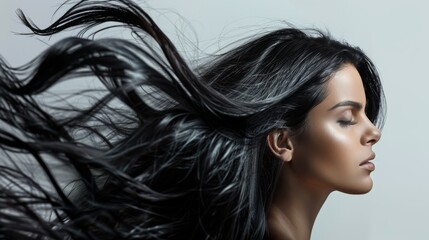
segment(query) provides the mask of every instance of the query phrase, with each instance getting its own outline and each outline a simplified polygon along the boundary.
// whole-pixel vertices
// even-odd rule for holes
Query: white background
[[[429,187],[427,186],[429,165],[427,138],[429,133],[428,94],[429,19],[428,4],[423,1],[411,0],[407,1],[367,0],[354,1],[334,0],[272,0],[260,1],[238,0],[219,0],[215,1],[199,0],[149,0],[144,5],[153,8],[148,10],[169,36],[180,46],[192,49],[191,43],[198,44],[199,48],[208,53],[216,51],[223,44],[251,35],[253,30],[267,28],[273,29],[286,25],[281,21],[287,21],[298,27],[314,27],[329,31],[336,38],[361,47],[375,63],[381,75],[388,103],[387,120],[381,141],[375,147],[377,157],[375,161],[377,168],[372,175],[375,183],[372,191],[365,195],[348,195],[340,193],[332,193],[321,211],[315,224],[312,239],[384,240],[428,239],[429,229],[427,218],[429,211]],[[23,64],[55,41],[42,38],[14,35],[11,31],[20,32],[26,31],[19,22],[14,12],[17,8],[21,8],[38,24],[45,27],[52,19],[52,14],[62,1],[58,0],[35,1],[31,0],[3,0],[0,4],[0,54],[13,65]],[[194,57],[199,52],[185,53]]]

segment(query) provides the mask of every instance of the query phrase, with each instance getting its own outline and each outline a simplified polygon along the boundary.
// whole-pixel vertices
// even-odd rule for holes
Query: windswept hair
[[[84,32],[103,23],[112,22],[133,32],[134,39],[69,37],[55,43],[29,63],[17,68],[9,66],[3,58],[0,63],[0,238],[17,239],[268,239],[266,217],[282,163],[273,157],[267,149],[266,136],[271,131],[282,127],[298,135],[305,127],[307,113],[326,96],[324,84],[332,74],[346,64],[354,65],[362,77],[367,100],[366,113],[373,123],[381,125],[383,113],[383,93],[377,72],[370,60],[360,49],[337,41],[320,32],[286,28],[267,33],[250,40],[238,47],[215,57],[202,66],[192,69],[148,14],[130,0],[87,0],[77,2],[47,28],[41,29],[19,12],[22,21],[35,35],[50,36],[64,30],[79,27]],[[57,95],[52,88],[65,81],[75,87],[95,80],[101,82],[100,86]]]

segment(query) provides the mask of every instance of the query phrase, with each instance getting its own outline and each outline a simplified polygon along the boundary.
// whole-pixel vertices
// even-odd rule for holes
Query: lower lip
[[[374,171],[375,169],[375,165],[373,163],[369,162],[366,163],[359,166],[361,166],[361,167],[366,169],[370,171]]]

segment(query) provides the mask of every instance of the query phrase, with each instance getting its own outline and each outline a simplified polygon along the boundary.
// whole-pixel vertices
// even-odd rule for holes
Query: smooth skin
[[[276,157],[284,162],[281,177],[268,216],[268,226],[271,239],[279,239],[308,240],[311,236],[311,231],[318,213],[330,193],[336,191],[352,194],[363,194],[372,190],[373,182],[370,176],[371,170],[361,166],[362,162],[371,160],[375,157],[372,147],[380,139],[381,133],[368,118],[365,113],[366,99],[361,77],[353,65],[346,64],[333,75],[326,83],[327,97],[310,111],[307,118],[306,130],[300,135],[292,136],[285,130],[274,130],[267,136],[267,143]]]

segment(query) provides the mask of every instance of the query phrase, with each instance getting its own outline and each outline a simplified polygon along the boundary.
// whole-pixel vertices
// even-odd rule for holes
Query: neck
[[[274,240],[281,239],[306,240],[310,239],[313,226],[317,216],[323,204],[332,190],[329,189],[321,185],[299,177],[294,174],[286,168],[281,181],[279,185],[268,214],[268,225],[270,238]]]

